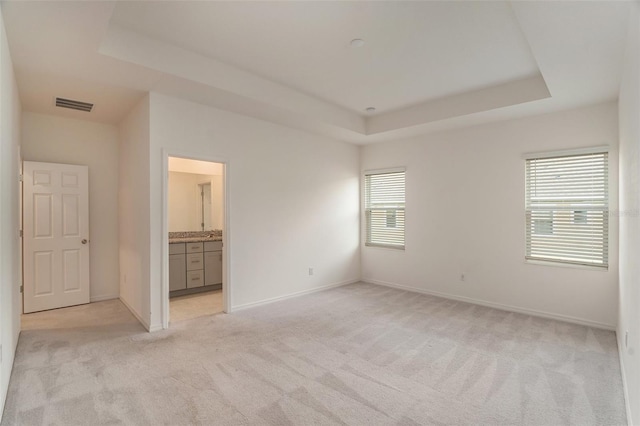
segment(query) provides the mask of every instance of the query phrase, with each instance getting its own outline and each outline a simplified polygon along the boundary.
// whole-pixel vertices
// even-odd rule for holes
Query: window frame
[[[364,246],[369,247],[399,250],[405,251],[406,245],[406,167],[395,167],[391,168],[377,169],[366,170],[362,172],[362,210],[364,219],[363,222],[363,234]],[[369,241],[370,217],[370,213],[371,208],[367,206],[367,176],[377,175],[392,174],[393,173],[404,173],[404,201],[402,208],[395,208],[386,206],[376,209],[384,211],[384,222],[389,225],[389,218],[390,212],[394,213],[393,218],[393,226],[388,228],[398,229],[398,225],[402,220],[402,244],[394,244],[375,242]],[[403,214],[403,218],[399,220],[398,213],[401,210]]]
[[[604,271],[608,270],[609,262],[610,222],[609,217],[611,206],[610,188],[611,184],[611,175],[610,146],[598,146],[578,149],[525,154],[521,157],[525,160],[525,221],[524,225],[525,235],[525,262],[532,264],[581,268],[585,268]],[[562,206],[563,202],[558,202],[555,209],[545,207],[551,214],[552,219],[551,229],[552,234],[556,216],[563,213],[571,215],[571,224],[585,224],[589,219],[589,212],[602,212],[602,263],[592,262],[585,259],[580,260],[562,259],[538,255],[533,257],[530,252],[532,242],[530,238],[531,229],[535,224],[534,212],[541,213],[544,209],[530,207],[531,201],[529,192],[531,188],[528,164],[529,160],[538,160],[573,157],[601,154],[605,156],[605,168],[603,177],[605,188],[603,193],[605,198],[602,207],[590,209],[580,206],[574,206],[568,209],[566,205]],[[592,233],[587,235],[595,239],[599,238],[598,234]],[[578,256],[574,252],[574,257]]]

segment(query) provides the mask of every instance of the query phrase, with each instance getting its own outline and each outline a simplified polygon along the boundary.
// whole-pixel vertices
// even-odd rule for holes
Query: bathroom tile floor
[[[222,289],[210,292],[181,296],[170,299],[170,323],[211,315],[223,312]]]

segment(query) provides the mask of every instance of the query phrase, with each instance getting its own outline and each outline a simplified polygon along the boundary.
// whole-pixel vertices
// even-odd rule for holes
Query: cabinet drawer
[[[202,252],[203,250],[203,244],[202,242],[199,242],[195,243],[186,243],[186,253],[193,253]]]
[[[200,270],[204,268],[203,255],[202,253],[193,253],[186,255],[186,267],[187,271]]]
[[[184,254],[185,252],[185,243],[172,243],[170,244],[169,245],[169,255],[178,254]]]
[[[218,251],[222,250],[222,241],[210,241],[204,243],[204,251],[207,252],[214,251]]]
[[[187,288],[191,288],[200,287],[204,286],[204,277],[203,270],[198,270],[196,271],[188,271],[187,274]]]

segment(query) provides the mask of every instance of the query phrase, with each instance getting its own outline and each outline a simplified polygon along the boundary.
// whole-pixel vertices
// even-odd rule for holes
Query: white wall
[[[221,230],[224,228],[224,178],[220,175],[214,175],[211,180],[212,204],[211,212],[212,216],[212,229]]]
[[[628,424],[637,424],[640,420],[640,342],[640,125],[639,121],[640,113],[640,9],[635,2],[631,7],[629,37],[619,98],[620,164],[619,180],[620,184],[620,264],[619,277],[620,281],[618,335],[623,375],[625,381],[629,414]],[[625,334],[628,330],[628,348],[625,344]]]
[[[0,8],[0,344],[2,345],[0,367],[0,419],[3,411],[16,348],[20,331],[21,299],[19,289],[21,282],[21,248],[18,231],[20,226],[19,181],[19,151],[21,108],[2,16]]]
[[[120,298],[148,330],[150,322],[149,286],[150,274],[149,249],[150,240],[149,227],[150,206],[149,177],[149,97],[145,96],[121,123],[119,130],[119,234]],[[160,210],[155,210],[152,214],[159,215]]]
[[[618,222],[613,217],[610,224],[609,268],[607,272],[566,267],[533,265],[524,263],[525,232],[524,227],[524,153],[604,145],[610,145],[610,209],[617,210],[617,109],[614,102],[587,108],[449,131],[413,139],[362,147],[361,170],[406,166],[406,251],[368,247],[362,248],[362,276],[365,281],[396,285],[471,301],[486,302],[500,307],[544,314],[604,327],[614,327],[617,316],[617,266]],[[463,283],[460,278],[462,272],[467,276]]]
[[[222,197],[214,198],[213,196],[214,176],[170,171],[168,185],[168,208],[169,232],[197,231],[201,230],[202,217],[201,204],[202,200],[198,185],[204,183],[211,183],[211,193],[212,211],[214,206],[220,206],[222,203]],[[211,224],[215,224],[212,219]],[[212,229],[222,229],[213,227]]]
[[[356,281],[360,278],[359,259],[359,203],[358,148],[352,145],[159,94],[151,93],[151,261],[152,327],[161,326],[160,309],[163,296],[161,291],[162,239],[162,223],[159,213],[162,209],[162,178],[163,148],[170,155],[210,160],[223,159],[228,160],[229,213],[230,229],[226,229],[230,242],[227,253],[230,257],[231,297],[232,308],[334,284]],[[316,268],[313,276],[308,275],[308,267]]]
[[[119,294],[118,223],[118,134],[116,126],[47,115],[25,112],[22,119],[22,156],[24,161],[32,161],[84,165],[88,166],[89,172],[90,274],[90,287],[91,301],[96,301],[117,298]]]

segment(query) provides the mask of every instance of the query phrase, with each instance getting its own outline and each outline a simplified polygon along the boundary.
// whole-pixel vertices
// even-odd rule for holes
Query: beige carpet
[[[216,290],[203,293],[199,293],[195,294],[176,297],[170,299],[170,320],[171,324],[182,321],[220,313],[223,312],[222,290]]]
[[[614,333],[365,284],[355,284],[243,311],[178,322],[169,330],[148,335],[117,300],[29,316],[20,340],[3,425],[97,425],[108,424],[165,425],[212,424],[303,425],[529,424],[534,425],[618,425],[626,423],[617,351]]]

